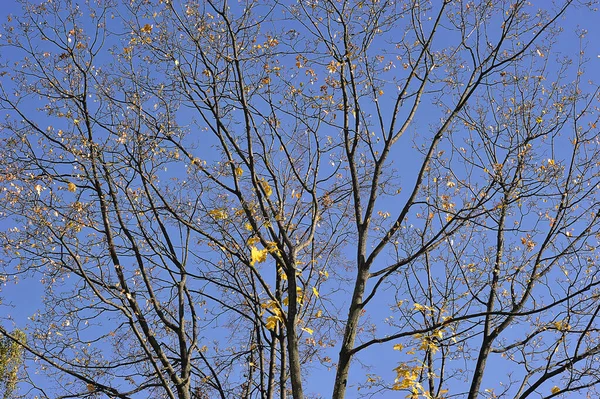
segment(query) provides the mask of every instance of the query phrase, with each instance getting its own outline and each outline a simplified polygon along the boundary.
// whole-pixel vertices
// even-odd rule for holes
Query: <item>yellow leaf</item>
[[[271,330],[275,330],[276,327],[279,320],[279,317],[275,316],[269,316],[268,318],[267,316],[266,327],[267,329]]]
[[[219,209],[214,209],[209,211],[208,214],[212,217],[217,220],[223,220],[228,218],[228,216],[226,210],[223,208],[217,208]]]
[[[74,183],[70,182],[68,184],[68,191],[73,192],[75,192],[77,190],[77,186]]]
[[[251,249],[251,266],[254,266],[258,261],[258,263],[262,263],[266,261],[267,257],[268,251],[269,250],[265,249],[260,250],[253,246]]]
[[[236,176],[240,177],[242,176],[244,172],[242,168],[239,166],[235,168],[235,172],[234,170]]]
[[[400,351],[403,350],[404,346],[401,344],[397,344],[393,346],[393,349],[396,350]]]
[[[251,223],[245,223],[245,229],[249,231],[253,231],[253,228]]]
[[[336,72],[339,65],[340,64],[333,60],[332,60],[326,67],[329,73],[334,73]]]
[[[141,29],[141,32],[148,34],[150,34],[152,32],[153,26],[149,24],[145,24]]]
[[[318,290],[314,287],[312,287],[313,294],[318,298],[319,298],[319,294]]]
[[[283,268],[280,267],[278,270],[279,275],[282,280],[287,281],[288,279],[287,275],[283,269]]]
[[[95,392],[95,388],[94,384],[90,383],[88,383],[86,387],[87,387],[88,392]]]
[[[266,180],[261,180],[261,185],[265,193],[265,195],[270,196],[272,195],[273,191],[269,184]]]
[[[307,327],[305,327],[301,329],[306,332],[310,335],[311,335],[315,332],[313,330]]]
[[[422,305],[417,303],[413,303],[415,304],[413,305],[415,310],[417,311],[421,311],[425,310],[425,307]]]
[[[536,123],[540,124],[541,123],[543,122],[543,118],[541,117],[537,117],[536,119]]]
[[[260,238],[255,236],[248,238],[247,243],[248,246],[252,246],[259,242],[260,240]]]
[[[274,253],[278,254],[280,253],[279,248],[278,248],[276,243],[272,241],[267,241],[266,243],[267,247],[267,251],[270,253]]]
[[[552,394],[556,394],[560,392],[561,390],[558,386],[554,386],[553,388],[552,386],[551,392]]]
[[[571,327],[567,321],[563,320],[561,321],[555,321],[553,324],[556,329],[561,332],[568,331],[572,328]]]

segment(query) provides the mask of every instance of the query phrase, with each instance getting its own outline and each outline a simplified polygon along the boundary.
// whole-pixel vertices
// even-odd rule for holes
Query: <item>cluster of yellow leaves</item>
[[[77,186],[72,182],[69,182],[67,187],[69,192],[75,192],[77,190]]]
[[[418,381],[419,375],[424,368],[421,366],[410,366],[405,363],[401,363],[401,364],[393,370],[396,372],[396,377],[394,383],[393,389],[396,390],[406,389],[417,390],[417,394],[419,388],[422,389],[421,385]]]
[[[392,215],[388,212],[380,211],[378,211],[378,215],[384,219],[385,219],[391,216]]]
[[[277,302],[272,300],[261,305],[262,308],[270,311],[271,315],[267,317],[265,327],[270,330],[275,330],[279,322],[284,322],[283,316],[283,312],[281,308]]]
[[[326,69],[327,67],[328,72],[332,74],[335,73],[340,65],[341,64],[333,60],[327,65]]]
[[[559,169],[560,165],[554,159],[548,158],[545,165],[543,162],[538,168],[538,172],[551,171],[555,171]]]
[[[206,165],[206,161],[203,161],[198,158],[192,158],[190,162],[192,163],[190,164],[196,167],[201,168]]]
[[[278,273],[281,279],[282,280],[287,281],[288,279],[286,272],[282,269],[284,268],[279,267],[278,269]]]
[[[439,349],[439,341],[443,336],[443,330],[438,330],[430,335],[419,334],[415,334],[414,337],[420,341],[419,350],[429,351],[434,355]]]
[[[450,210],[454,209],[455,205],[454,203],[450,201],[451,199],[452,198],[448,195],[443,195],[440,197],[442,201],[442,208],[445,210]]]
[[[266,248],[269,253],[274,254],[280,254],[279,248],[278,248],[276,243],[271,241],[268,241],[266,242],[267,246]]]
[[[271,196],[273,192],[273,191],[271,187],[267,181],[263,179],[263,180],[260,181],[260,183],[266,196]]]
[[[145,24],[140,30],[142,33],[149,34],[152,32],[153,26],[154,25],[149,24]]]
[[[522,244],[525,245],[528,251],[532,251],[534,248],[536,244],[531,238],[530,234],[527,234],[526,237],[522,237],[521,240]]]
[[[208,211],[208,214],[216,220],[224,220],[228,218],[228,216],[227,212],[225,208],[219,208]]]
[[[258,250],[255,246],[251,246],[251,260],[250,265],[253,266],[257,263],[262,263],[266,261],[268,252],[269,252],[267,248]]]
[[[277,302],[272,300],[261,305],[262,308],[268,310],[271,314],[266,319],[265,327],[270,330],[274,331],[279,324],[284,322],[283,312],[281,308]],[[308,327],[304,326],[299,329],[313,336],[314,330]],[[287,298],[285,298],[283,302],[284,305],[287,305]],[[301,296],[301,290],[298,286],[299,294],[299,299]],[[303,323],[301,319],[298,323]]]
[[[266,324],[266,328],[270,330],[275,330],[279,321],[281,321],[279,317],[274,315],[267,317]]]
[[[565,320],[559,320],[561,321],[556,321],[552,323],[553,325],[558,331],[563,332],[569,331],[571,328],[570,324]]]
[[[305,296],[303,291],[301,287],[297,287],[296,290],[297,294],[296,295],[298,305],[302,306],[304,299]],[[312,291],[315,297],[319,299],[319,293],[316,287],[312,287]],[[289,302],[289,297],[285,297],[282,302],[284,306],[288,306]],[[281,274],[282,272],[283,274],[283,269],[279,269]],[[287,276],[283,279],[287,280]],[[321,316],[316,316],[319,317]]]
[[[425,389],[419,381],[420,377],[425,371],[423,366],[411,366],[405,363],[402,363],[393,370],[396,372],[396,378],[393,386],[392,387],[393,390],[403,390],[405,389],[411,391],[407,398],[414,399],[424,398],[427,399],[440,399],[444,397],[440,396],[435,396]],[[439,391],[439,395],[443,395],[449,392],[446,388]]]
[[[430,312],[432,313],[436,311],[437,310],[432,307],[428,306],[417,303],[414,303],[413,307],[415,311],[422,312]]]
[[[296,287],[296,299],[299,306],[302,306],[303,304],[304,298],[304,294],[301,287]]]
[[[557,386],[555,386],[551,388],[551,392],[552,394],[556,394],[560,392],[562,390]]]

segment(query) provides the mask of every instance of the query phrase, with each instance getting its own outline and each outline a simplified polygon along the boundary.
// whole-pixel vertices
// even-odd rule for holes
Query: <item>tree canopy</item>
[[[571,22],[576,12],[595,13],[593,1],[457,0],[273,1],[88,0],[22,1],[22,10],[8,17],[0,37],[0,275],[4,284],[0,352],[0,376],[9,370],[12,396],[44,398],[294,398],[343,397],[476,398],[551,398],[578,394],[597,396],[600,377],[599,287],[600,187],[599,86],[593,80],[585,30]],[[4,363],[6,347],[18,352],[23,362]]]

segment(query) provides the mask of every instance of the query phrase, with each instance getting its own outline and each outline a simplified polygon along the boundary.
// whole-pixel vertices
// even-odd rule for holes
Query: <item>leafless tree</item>
[[[108,0],[48,0],[40,4],[23,3],[22,14],[10,16],[1,35],[0,106],[3,112],[0,154],[2,277],[6,285],[21,284],[32,298],[42,297],[39,310],[25,324],[18,316],[23,293],[11,298],[0,334],[22,348],[26,360],[21,393],[42,398],[231,398],[378,397],[398,390],[413,398],[501,398],[554,397],[576,392],[597,395],[599,350],[598,297],[599,183],[598,86],[587,78],[586,31],[563,29],[575,12],[594,12],[592,2],[503,0],[240,1]],[[559,47],[559,40],[570,40],[572,55]],[[26,339],[10,332],[9,322],[25,333]]]

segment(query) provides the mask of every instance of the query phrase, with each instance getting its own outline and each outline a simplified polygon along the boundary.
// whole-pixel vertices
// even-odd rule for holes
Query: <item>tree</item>
[[[11,337],[15,337],[18,341],[14,341],[12,338],[4,337],[0,340],[0,380],[2,396],[3,399],[8,399],[13,397],[18,380],[20,367],[22,362],[23,350],[19,343],[24,341],[25,338],[23,332],[18,330],[11,332]]]
[[[3,273],[6,284],[42,282],[44,302],[24,327],[28,340],[19,340],[28,364],[37,364],[44,377],[30,376],[30,391],[43,398],[279,398],[379,396],[398,390],[412,398],[553,397],[575,392],[595,395],[599,381],[598,280],[599,199],[598,86],[586,79],[585,30],[577,31],[579,47],[572,60],[556,48],[569,11],[593,6],[582,1],[542,2],[515,1],[353,1],[243,2],[149,0],[72,2],[68,0],[49,0],[37,5],[24,3],[22,15],[9,17],[2,36],[0,103],[3,112],[0,165]],[[311,378],[335,369],[326,385]],[[13,335],[2,326],[0,333],[9,340]]]

